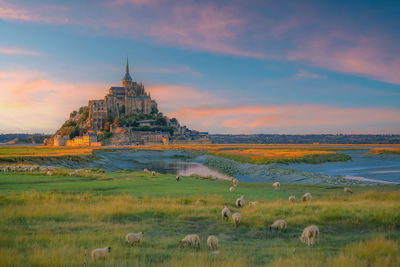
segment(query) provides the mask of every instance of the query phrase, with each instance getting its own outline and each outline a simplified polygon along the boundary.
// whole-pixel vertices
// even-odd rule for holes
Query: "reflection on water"
[[[147,169],[162,173],[171,174],[178,174],[184,176],[198,175],[204,177],[211,177],[230,180],[230,177],[216,171],[210,169],[200,163],[202,161],[197,161],[188,151],[182,151],[168,150],[168,151],[122,150],[118,151],[106,152],[99,152],[97,156],[100,158],[90,163],[85,167],[94,168],[101,168],[107,171],[122,170],[140,170]]]
[[[205,177],[209,176],[221,179],[229,180],[231,179],[230,177],[213,170],[212,170],[205,166],[199,163],[189,162],[181,162],[177,164],[177,172],[178,174],[183,176],[198,175]]]
[[[254,182],[270,182],[279,181],[283,183],[324,183],[324,179],[321,175],[328,177],[343,177],[352,180],[363,180],[368,179],[399,183],[400,159],[400,155],[383,155],[365,154],[365,150],[358,151],[345,151],[341,152],[351,155],[352,160],[345,162],[331,162],[320,164],[304,164],[306,163],[284,165],[280,164],[261,165],[238,163],[234,163],[238,171],[233,175],[241,181]],[[64,163],[62,166],[70,168],[80,168],[84,167],[93,168],[101,168],[107,171],[122,170],[141,170],[145,169],[154,170],[161,173],[174,174],[178,174],[183,176],[198,175],[204,177],[209,176],[222,179],[230,179],[229,177],[217,171],[211,169],[203,165],[205,158],[204,156],[193,157],[188,151],[166,150],[167,151],[142,150],[118,150],[116,151],[110,151],[98,152],[97,159],[84,165],[79,165],[79,163]]]

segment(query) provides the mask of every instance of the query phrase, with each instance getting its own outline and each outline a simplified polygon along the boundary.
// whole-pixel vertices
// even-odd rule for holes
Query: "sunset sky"
[[[160,110],[191,128],[212,133],[279,133],[294,134],[317,133],[400,133],[400,1],[237,1],[99,0],[44,0],[38,1],[0,0],[0,133],[23,132],[54,133],[69,116],[71,111],[87,104],[88,99],[102,99],[111,85],[120,86],[128,53],[133,80],[144,82],[146,88],[157,101]]]

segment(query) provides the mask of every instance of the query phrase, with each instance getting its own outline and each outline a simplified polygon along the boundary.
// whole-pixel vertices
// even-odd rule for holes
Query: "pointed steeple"
[[[123,86],[126,87],[131,87],[132,85],[132,79],[129,73],[129,67],[128,58],[127,56],[126,68],[126,72],[123,78]]]
[[[129,65],[128,58],[127,56],[126,69],[126,73],[130,74],[129,73]]]

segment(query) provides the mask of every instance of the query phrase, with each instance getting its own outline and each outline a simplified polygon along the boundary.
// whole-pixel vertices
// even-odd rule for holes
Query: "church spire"
[[[126,69],[126,73],[130,74],[129,73],[129,67],[128,58],[127,56]]]
[[[129,67],[128,58],[127,56],[126,68],[126,72],[123,78],[123,87],[128,88],[128,87],[132,87],[132,79],[129,73]]]

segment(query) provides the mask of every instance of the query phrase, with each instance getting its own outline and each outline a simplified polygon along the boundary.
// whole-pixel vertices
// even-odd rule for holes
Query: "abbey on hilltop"
[[[109,89],[109,93],[104,98],[104,100],[89,100],[89,127],[93,129],[103,129],[105,125],[107,117],[117,117],[121,114],[139,113],[146,114],[157,113],[157,103],[151,99],[150,94],[146,93],[145,89],[142,83],[133,82],[129,72],[129,63],[127,58],[126,67],[126,71],[122,83],[122,87],[117,87],[113,86]]]
[[[207,132],[201,132],[189,129],[185,126],[181,126],[176,118],[169,118],[161,112],[159,112],[156,101],[151,99],[150,94],[146,92],[143,84],[133,81],[129,71],[129,64],[127,58],[125,74],[123,78],[121,87],[112,86],[109,90],[108,94],[101,100],[89,100],[88,106],[81,107],[77,110],[70,113],[70,116],[56,133],[51,138],[44,140],[44,145],[55,146],[73,146],[132,145],[165,144],[207,144],[212,142]]]

